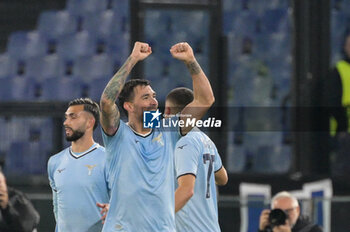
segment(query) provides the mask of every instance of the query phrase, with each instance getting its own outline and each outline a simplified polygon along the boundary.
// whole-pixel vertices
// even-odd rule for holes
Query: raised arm
[[[137,62],[143,60],[152,53],[151,47],[146,43],[136,42],[132,52],[124,64],[112,78],[108,83],[102,94],[100,101],[101,114],[100,119],[101,125],[105,133],[109,135],[113,135],[117,130],[119,126],[120,118],[120,113],[116,104],[116,101],[124,85],[126,79]]]
[[[213,92],[209,81],[205,74],[198,63],[195,57],[192,49],[188,43],[184,42],[173,45],[170,51],[173,57],[180,60],[184,62],[189,71],[192,78],[193,84],[193,88],[194,100],[183,109],[181,113],[183,115],[191,115],[191,117],[197,120],[203,117],[214,102],[215,100]],[[192,128],[191,124],[190,126],[181,128],[181,133],[184,135],[188,133]]]

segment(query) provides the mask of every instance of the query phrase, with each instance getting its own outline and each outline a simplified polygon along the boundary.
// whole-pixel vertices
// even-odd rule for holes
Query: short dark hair
[[[124,108],[124,102],[128,102],[134,99],[134,89],[135,87],[140,85],[143,86],[149,86],[150,84],[151,83],[147,80],[143,79],[133,79],[131,80],[130,80],[125,83],[123,88],[118,97],[120,107],[122,108],[126,115],[128,115],[127,111]]]
[[[193,92],[191,89],[183,87],[179,87],[170,91],[166,98],[167,101],[170,101],[175,104],[175,107],[180,111],[185,108],[185,106],[192,102],[194,98]]]
[[[84,111],[91,113],[94,117],[95,119],[95,123],[93,129],[94,130],[97,128],[99,120],[99,105],[95,102],[89,98],[78,98],[69,102],[68,107],[76,105],[84,105]]]

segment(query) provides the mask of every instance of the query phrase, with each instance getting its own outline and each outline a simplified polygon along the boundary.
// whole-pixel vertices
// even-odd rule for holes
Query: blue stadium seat
[[[244,36],[248,36],[253,37],[258,31],[258,19],[257,15],[252,12],[245,10],[247,11],[243,11],[237,12],[236,20],[235,21],[233,24],[233,32],[237,33],[239,35]]]
[[[119,63],[123,64],[125,60],[126,60],[130,53],[130,47],[129,42],[130,34],[128,33],[122,33],[124,34],[116,33],[112,33],[107,42],[107,53],[111,56],[113,60],[118,61],[118,63]]]
[[[81,81],[76,77],[72,77],[60,76],[62,77],[51,78],[44,80],[42,84],[42,100],[55,101],[68,101],[72,99],[77,98],[82,96],[82,90]]]
[[[275,146],[269,145],[262,145],[264,146],[259,146],[256,153],[254,154],[253,159],[253,166],[252,168],[254,172],[262,173],[266,173],[266,174],[270,173],[274,173],[275,170],[273,169],[275,160],[274,159],[275,156],[279,149],[280,148]]]
[[[235,173],[244,171],[246,166],[246,157],[245,148],[243,145],[239,145],[233,144],[232,139],[230,143],[229,141],[227,153],[228,154],[227,161],[227,168],[229,172],[233,172]]]
[[[98,78],[100,79],[95,79],[88,83],[89,87],[89,97],[94,100],[98,102],[99,102],[100,99],[103,91],[107,84],[110,79],[111,78]]]
[[[289,6],[289,0],[249,0],[248,3],[248,8],[259,15],[262,15],[265,11],[269,10],[278,9],[287,9]]]
[[[88,14],[84,16],[84,18],[82,28],[83,30],[87,30],[90,34],[98,38],[105,38],[111,34],[113,30],[118,30],[114,28],[119,28],[119,32],[123,30],[121,28],[123,23],[119,21],[117,17],[115,17],[115,13],[111,10],[107,10],[105,11],[98,14]]]
[[[93,55],[95,56],[81,58],[76,60],[73,70],[73,73],[81,78],[83,81],[88,82],[92,81],[94,79],[103,77],[110,78],[112,77],[113,71],[113,62],[111,58],[106,54],[102,54],[100,55]]]
[[[96,53],[96,44],[93,37],[91,37],[87,31],[82,31],[75,34],[65,36],[61,37],[58,41],[57,48],[57,54],[64,60],[72,61],[77,58],[79,57],[90,56]]]
[[[46,11],[42,13],[41,12],[39,19],[38,24],[37,26],[40,34],[44,36],[48,39],[50,40],[54,40],[64,35],[76,33],[78,26],[77,20],[66,11]]]
[[[11,80],[11,76],[7,76],[7,77],[0,78],[0,100],[3,101],[9,101],[12,97],[11,89],[12,85]]]
[[[1,78],[0,81],[0,99],[3,101],[19,101],[17,100],[25,101],[32,100],[29,95],[29,87],[31,83],[33,80],[29,78],[26,76],[7,76],[9,77]]]
[[[144,33],[147,39],[153,40],[158,37],[161,36],[168,36],[168,34],[172,32],[171,29],[172,23],[170,15],[165,13],[158,10],[149,10],[145,12],[144,23]]]
[[[234,23],[238,14],[237,11],[228,11],[223,13],[223,29],[225,34],[227,34],[231,32],[234,32]]]
[[[241,10],[243,9],[244,3],[243,5],[244,1],[245,0],[223,0],[222,3],[222,7],[224,14],[230,12]]]
[[[23,60],[31,58],[37,56],[43,55],[47,53],[48,49],[46,41],[40,34],[35,31],[29,32],[23,31],[19,31],[11,34],[8,40],[7,49],[8,55],[15,59],[19,60]]]
[[[67,3],[66,8],[67,10],[71,15],[81,17],[88,13],[97,13],[102,12],[107,9],[108,0],[68,0]]]
[[[51,54],[53,55],[48,55],[39,57],[32,59],[27,60],[26,65],[26,75],[34,79],[39,81],[52,77],[54,77],[58,75],[63,75],[64,73],[63,62],[59,58],[57,54]]]
[[[269,10],[265,11],[263,16],[262,19],[262,30],[269,33],[281,32],[285,32],[289,30],[289,26],[288,20],[289,22],[288,15],[288,10],[286,9],[280,8],[282,9],[277,9]]]
[[[6,173],[11,175],[26,174],[46,174],[46,154],[43,150],[40,143],[38,142],[20,141],[16,141],[11,144],[10,149],[6,156],[6,163],[5,167],[6,169]]]
[[[9,151],[6,156],[6,162],[5,167],[7,175],[8,174],[22,174],[26,173],[28,169],[27,170],[28,164],[27,166],[26,161],[24,158],[28,153],[29,149],[30,151],[30,146],[29,142],[19,141],[17,142],[13,142],[10,147]]]
[[[111,6],[113,11],[114,11],[119,15],[125,16],[129,17],[129,9],[130,1],[126,0],[110,0],[111,2]]]
[[[27,77],[28,76],[15,76],[11,78],[11,96],[12,100],[19,101],[28,101],[32,100],[28,94],[28,87],[33,81],[32,79]]]
[[[11,59],[8,54],[1,54],[0,57],[0,79],[9,76],[15,75],[16,71],[15,62],[15,60]]]
[[[188,34],[190,39],[191,38],[195,38],[202,37],[206,38],[209,37],[210,19],[208,13],[204,11],[174,11],[176,12],[172,12],[171,17],[172,25],[174,34],[178,33],[182,31]],[[192,23],[187,23],[190,22]]]
[[[168,68],[169,64],[168,66],[167,62],[156,56],[149,56],[144,62],[144,71],[146,79],[159,79],[163,76],[169,75],[168,74],[169,72],[170,71],[165,69]]]

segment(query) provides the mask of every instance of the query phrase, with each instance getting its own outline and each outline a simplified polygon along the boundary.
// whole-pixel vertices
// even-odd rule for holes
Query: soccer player
[[[179,231],[193,232],[204,231],[219,232],[220,230],[218,219],[217,199],[216,194],[216,185],[225,185],[228,180],[226,171],[221,162],[216,146],[208,136],[197,128],[193,128],[187,135],[183,137],[177,142],[175,152],[175,166],[177,182],[178,186],[175,192],[176,229]],[[171,91],[166,98],[165,109],[165,114],[170,115],[179,113],[189,102],[193,101],[193,91],[187,88],[176,88]]]
[[[79,231],[100,232],[103,226],[100,217],[101,217],[99,208],[96,203],[109,203],[109,192],[105,167],[105,148],[94,142],[93,135],[93,131],[97,127],[99,119],[99,108],[98,104],[87,98],[83,99],[81,98],[71,101],[65,115],[64,127],[67,141],[71,141],[71,146],[50,158],[48,162],[48,175],[53,194],[53,204],[56,223],[56,231],[61,232],[74,232]]]
[[[108,83],[101,97],[101,123],[103,130],[103,137],[106,148],[108,166],[111,183],[111,195],[110,206],[104,226],[103,231],[171,232],[175,232],[174,181],[174,164],[173,155],[176,143],[180,137],[180,133],[185,134],[193,128],[189,127],[166,129],[161,124],[160,128],[143,128],[143,112],[158,109],[158,103],[156,99],[156,94],[152,89],[148,81],[137,79],[124,82],[135,64],[148,57],[152,52],[151,47],[146,43],[136,42],[130,55],[124,64]],[[214,102],[214,96],[209,81],[197,62],[192,49],[187,43],[177,43],[169,50],[173,57],[185,63],[192,77],[195,96],[194,100],[184,108],[183,113],[191,116],[194,120],[199,119],[203,116]],[[120,118],[120,113],[115,103],[118,96],[120,105],[128,114],[128,123],[124,123]],[[155,117],[160,116],[155,113]],[[173,120],[177,120],[174,116]]]

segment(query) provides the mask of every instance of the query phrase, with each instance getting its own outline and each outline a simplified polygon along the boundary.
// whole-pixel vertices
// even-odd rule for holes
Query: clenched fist
[[[150,46],[146,43],[139,42],[135,42],[134,47],[130,56],[134,58],[138,61],[144,60],[146,58],[152,53],[152,50]]]
[[[182,42],[176,44],[171,47],[170,52],[174,58],[178,59],[187,63],[196,61],[195,60],[195,57],[192,49],[190,45],[186,42]]]

